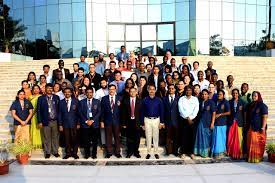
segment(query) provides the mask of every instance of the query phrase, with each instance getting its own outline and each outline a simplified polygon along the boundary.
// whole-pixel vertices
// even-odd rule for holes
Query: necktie
[[[91,109],[91,101],[92,100],[88,99],[88,107],[90,111]]]
[[[69,100],[67,99],[66,98],[67,110],[69,113]]]
[[[131,118],[134,118],[134,109],[135,111],[134,106],[135,108],[134,103],[134,99],[132,99],[131,104]]]
[[[114,110],[114,101],[112,96],[111,98],[111,106],[113,112]]]
[[[173,100],[173,96],[171,96],[171,105],[172,105],[174,98]]]

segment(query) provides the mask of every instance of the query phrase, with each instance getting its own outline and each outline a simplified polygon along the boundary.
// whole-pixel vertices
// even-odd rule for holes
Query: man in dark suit
[[[90,64],[89,67],[89,73],[84,76],[89,78],[91,82],[91,86],[95,88],[96,92],[100,87],[101,75],[95,72],[95,66],[94,64]]]
[[[79,113],[81,128],[81,134],[83,142],[85,155],[84,156],[85,159],[88,159],[90,157],[90,153],[91,143],[92,141],[92,148],[93,146],[92,153],[92,158],[95,159],[97,158],[97,149],[98,141],[100,134],[99,127],[99,123],[101,112],[101,106],[100,101],[94,98],[93,97],[93,88],[89,86],[86,90],[86,94],[87,98],[80,101],[79,104]]]
[[[178,154],[178,124],[179,116],[178,107],[178,103],[179,97],[175,95],[176,90],[174,85],[172,84],[168,86],[168,91],[169,95],[163,98],[164,108],[165,118],[164,116],[165,121],[165,125],[167,130],[166,147],[166,151],[167,155],[171,154],[173,153],[176,157]]]
[[[120,96],[116,95],[116,85],[110,84],[108,88],[109,90],[109,95],[103,97],[101,101],[101,109],[102,113],[101,118],[101,128],[105,128],[106,140],[107,153],[105,157],[106,158],[110,158],[112,155],[112,137],[114,137],[115,145],[115,155],[118,159],[122,157],[120,153],[120,140],[119,136],[120,132],[120,112],[121,102],[122,98]]]
[[[57,120],[58,116],[59,102],[59,97],[56,95],[52,94],[53,92],[53,86],[51,83],[47,83],[45,89],[46,87],[46,94],[38,98],[37,108],[37,112],[38,124],[41,129],[42,127],[43,135],[43,141],[45,157],[46,159],[50,158],[51,153],[52,154],[56,157],[59,157],[58,151],[59,145],[59,136]]]
[[[78,74],[79,64],[78,63],[74,63],[73,66],[73,72],[69,74],[68,78],[67,79],[71,82],[73,82],[74,79],[77,78]]]
[[[153,85],[157,88],[155,89],[158,90],[160,82],[165,80],[163,78],[163,77],[160,73],[160,71],[159,66],[154,66],[153,71],[153,72],[150,76],[149,74],[148,81],[148,85]]]
[[[69,88],[65,88],[64,93],[65,97],[64,99],[60,101],[59,108],[59,113],[58,117],[59,129],[61,132],[64,131],[65,145],[65,149],[66,155],[62,158],[65,159],[69,159],[67,158],[72,157],[75,159],[79,159],[78,155],[77,154],[78,149],[77,136],[77,129],[79,129],[80,128],[78,111],[78,101],[76,98],[72,98],[72,90]]]
[[[52,79],[53,83],[55,81],[57,77],[56,78],[57,72],[57,71],[61,71],[63,76],[63,79],[69,79],[70,72],[69,69],[64,68],[64,62],[63,60],[59,60],[59,63],[58,61],[59,68],[58,68],[54,70],[53,71]]]
[[[123,128],[126,128],[127,146],[127,156],[125,157],[129,158],[134,154],[135,157],[139,158],[141,157],[139,153],[140,135],[140,129],[141,125],[140,120],[140,114],[142,102],[142,100],[137,97],[137,89],[133,87],[129,89],[129,93],[130,97],[127,97],[122,103],[121,119],[123,126]]]

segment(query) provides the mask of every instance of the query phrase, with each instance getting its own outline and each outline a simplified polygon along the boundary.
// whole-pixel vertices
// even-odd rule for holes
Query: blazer
[[[169,96],[167,96],[163,98],[164,110],[164,121],[166,126],[169,127],[173,126],[178,127],[179,117],[178,103],[179,97],[177,96],[175,96],[172,104],[170,103]]]
[[[148,76],[148,85],[155,85],[154,76],[153,74],[152,74]],[[158,76],[158,82],[157,85],[159,89],[159,83],[162,81],[164,81],[163,77],[160,73]]]
[[[59,106],[58,120],[59,126],[63,126],[65,128],[76,128],[76,125],[79,124],[78,104],[78,100],[77,99],[72,97],[71,99],[71,103],[69,113],[67,109],[66,99],[61,100]]]
[[[89,128],[91,127],[87,125],[86,122],[89,118],[88,117],[89,114],[87,102],[88,99],[87,98],[82,100],[79,102],[78,113],[79,111],[79,116],[81,127],[82,128]],[[93,123],[92,127],[97,128],[99,128],[99,123],[101,112],[101,104],[99,100],[94,98],[92,100],[92,108],[91,113],[92,111],[93,119],[94,123]]]
[[[56,76],[57,71],[61,70],[59,68],[54,70],[53,71],[52,78],[52,82],[55,82]],[[64,68],[65,75],[65,79],[69,79],[70,72],[69,69]]]
[[[114,125],[120,125],[120,111],[122,99],[122,97],[117,95],[115,97],[115,101],[114,110],[112,113],[111,104],[109,99],[109,95],[107,95],[103,97],[101,101],[101,121],[103,121],[105,126],[109,126],[113,124]]]
[[[134,127],[140,127],[141,122],[140,121],[141,117],[140,110],[141,112],[142,100],[140,98],[136,97],[135,104],[135,109],[134,113],[135,119],[135,124],[131,124],[131,108],[130,97],[126,97],[122,102],[121,119],[122,124],[126,126],[127,127],[131,126]]]
[[[49,122],[49,111],[47,99],[47,95],[43,95],[38,98],[37,109],[37,113],[38,123],[42,123],[43,125],[44,126],[48,126]],[[52,99],[56,106],[56,119],[57,121],[59,110],[59,105],[60,101],[59,96],[53,94],[53,98]]]

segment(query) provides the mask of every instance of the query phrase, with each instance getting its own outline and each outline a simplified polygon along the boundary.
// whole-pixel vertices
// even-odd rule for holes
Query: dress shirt
[[[64,68],[62,69],[61,70],[63,78],[64,80],[66,78],[65,73],[65,69]]]
[[[125,87],[125,82],[121,80],[119,81],[114,80],[116,81],[113,81],[109,84],[113,84],[117,86],[116,89],[117,87],[116,92],[117,90],[117,94],[120,94],[123,90]]]
[[[197,98],[198,97],[191,96],[191,98],[189,99],[185,96],[184,96],[179,99],[178,105],[180,116],[185,119],[188,117],[192,120],[197,116],[199,109],[199,102]]]
[[[95,69],[96,73],[100,74],[102,76],[104,72],[105,69],[103,64],[99,62],[97,63],[96,64],[96,68]]]
[[[199,69],[195,70],[194,69],[191,71],[189,72],[193,75],[195,82],[198,78],[198,76],[197,75],[199,71]]]
[[[209,84],[210,84],[208,80],[204,79],[202,81],[198,81],[200,80],[193,81],[193,85],[198,84],[200,85],[200,89],[202,92],[203,89],[207,89],[208,91]]]
[[[62,91],[58,91],[60,92],[55,93],[55,95],[59,96],[59,99],[62,100],[65,98],[65,97]]]
[[[175,98],[175,94],[173,95],[169,95],[169,101],[171,105],[171,101],[172,97],[174,102]]]
[[[85,61],[83,62],[80,61],[78,64],[79,64],[79,69],[81,66],[84,70],[84,74],[87,74],[89,71],[89,64],[86,62]]]
[[[100,89],[95,92],[94,98],[100,100],[101,102],[102,97],[103,97],[109,94],[109,92],[107,88],[105,89],[100,88]]]
[[[141,115],[141,120],[143,125],[144,119],[144,117],[160,117],[160,122],[163,123],[164,121],[164,108],[163,103],[161,99],[157,97],[152,98],[148,96],[143,101]]]
[[[67,109],[69,113],[71,106],[71,100],[72,102],[71,96],[69,99],[65,98],[66,103],[67,105]],[[68,104],[67,102],[68,100]]]
[[[158,75],[153,75],[154,77],[154,81],[156,89],[158,89]]]
[[[109,99],[111,108],[112,108],[112,102],[111,101],[113,97],[113,102],[115,106],[116,99],[115,101],[116,98],[116,95],[113,96],[109,95]]]

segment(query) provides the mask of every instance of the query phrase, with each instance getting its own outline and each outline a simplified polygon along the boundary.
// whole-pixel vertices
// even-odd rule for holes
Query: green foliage
[[[13,153],[15,156],[23,154],[27,154],[33,149],[33,145],[30,142],[22,140],[23,141],[19,141],[13,144],[10,149],[11,153]]]
[[[268,154],[274,154],[275,152],[275,143],[271,143],[266,146],[266,150]]]

